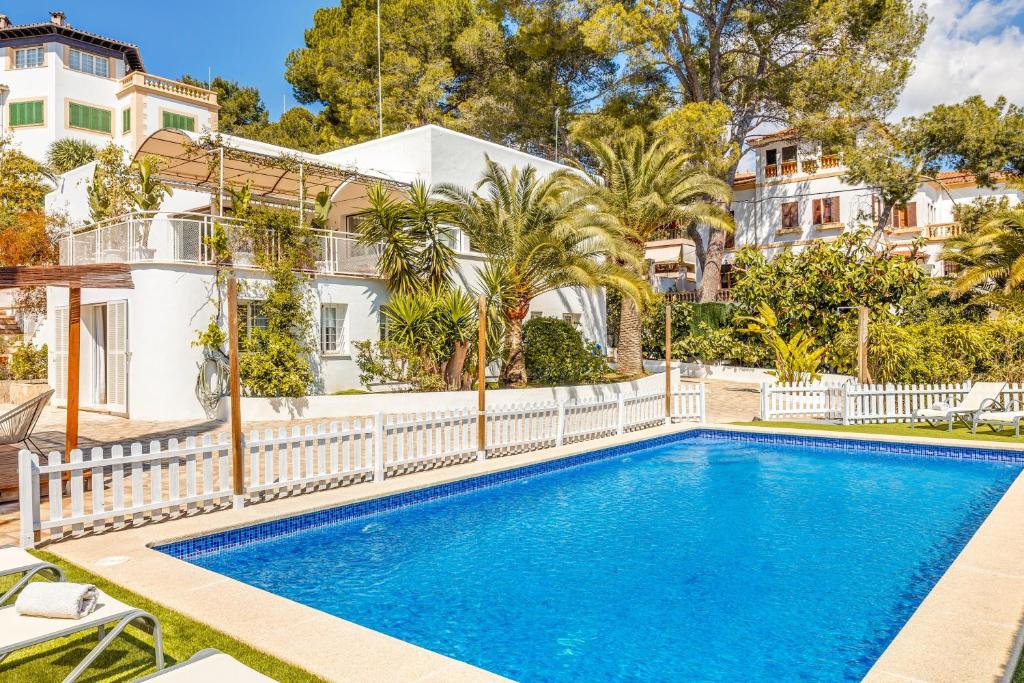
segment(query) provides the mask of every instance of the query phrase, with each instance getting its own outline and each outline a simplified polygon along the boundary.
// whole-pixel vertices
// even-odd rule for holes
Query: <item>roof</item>
[[[753,137],[750,142],[751,147],[759,147],[772,142],[791,140],[798,138],[798,130],[794,127],[788,127],[772,133],[759,136]]]
[[[28,37],[62,36],[88,44],[109,49],[123,53],[128,67],[128,71],[145,71],[139,49],[136,45],[78,29],[65,24],[61,25],[51,22],[40,22],[29,24],[13,25],[0,29],[0,41],[4,40]]]
[[[180,182],[209,190],[217,190],[221,180],[216,163],[210,163],[212,155],[224,152],[223,180],[225,188],[251,182],[253,195],[297,198],[300,193],[300,177],[303,181],[305,197],[310,199],[323,189],[333,191],[353,180],[364,184],[379,182],[396,187],[405,185],[385,176],[371,174],[328,161],[317,155],[232,135],[200,133],[164,128],[150,135],[139,147],[135,158],[154,156],[161,160],[160,178]]]

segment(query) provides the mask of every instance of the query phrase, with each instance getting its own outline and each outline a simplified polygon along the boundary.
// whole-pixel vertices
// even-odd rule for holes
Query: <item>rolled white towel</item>
[[[95,611],[98,594],[94,585],[63,582],[34,582],[28,584],[20,593],[15,603],[15,609],[19,614],[27,616],[72,619],[79,619]]]
[[[944,401],[933,403],[930,409],[935,410],[947,410],[951,407],[949,403]]]

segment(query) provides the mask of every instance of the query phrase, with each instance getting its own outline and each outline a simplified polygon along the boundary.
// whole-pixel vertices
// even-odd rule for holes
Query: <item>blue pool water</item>
[[[555,472],[229,548],[192,554],[189,561],[296,601],[520,681],[818,681],[859,680],[899,630],[1019,472],[1020,465],[703,438],[691,438]]]

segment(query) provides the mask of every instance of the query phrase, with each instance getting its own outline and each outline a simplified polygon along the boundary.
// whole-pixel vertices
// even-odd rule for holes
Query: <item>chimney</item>
[[[50,22],[56,25],[61,26],[66,26],[66,17],[64,13],[60,11],[54,11],[50,13]]]
[[[8,16],[0,13],[0,29],[11,28],[12,24]]]

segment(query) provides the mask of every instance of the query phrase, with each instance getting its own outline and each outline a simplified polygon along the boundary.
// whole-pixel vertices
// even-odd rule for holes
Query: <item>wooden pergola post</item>
[[[238,354],[239,344],[237,293],[237,280],[233,274],[228,278],[227,289],[229,352],[229,378],[232,467],[233,499],[233,507],[238,510],[244,506],[244,464],[242,440],[242,429],[240,399],[240,375]]]
[[[485,295],[480,295],[478,301],[478,414],[477,419],[478,441],[478,459],[483,460],[486,456],[486,399],[485,395],[486,385],[486,363],[487,305]]]
[[[70,454],[78,445],[80,390],[80,355],[81,339],[80,335],[81,317],[81,288],[77,286],[69,286],[68,328],[68,353],[66,403],[65,457],[70,458]]]

